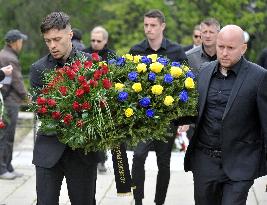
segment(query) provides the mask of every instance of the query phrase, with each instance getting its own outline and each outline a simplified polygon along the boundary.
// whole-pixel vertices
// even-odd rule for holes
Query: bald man
[[[218,60],[204,64],[199,75],[198,83],[199,99],[199,113],[196,123],[196,130],[190,142],[185,158],[185,171],[193,171],[194,183],[195,205],[245,205],[249,189],[254,182],[254,179],[267,174],[266,171],[266,155],[265,148],[267,140],[267,71],[259,66],[248,61],[243,56],[246,50],[246,46],[242,29],[235,25],[226,25],[218,34],[216,47],[217,59]]]

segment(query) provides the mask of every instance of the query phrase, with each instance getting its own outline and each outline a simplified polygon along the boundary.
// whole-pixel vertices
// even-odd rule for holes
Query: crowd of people
[[[227,25],[222,28],[217,20],[213,18],[207,18],[194,27],[192,36],[193,44],[185,47],[173,42],[164,36],[164,31],[166,27],[165,17],[161,10],[151,10],[144,14],[144,29],[145,39],[130,48],[129,53],[133,55],[142,55],[157,54],[168,58],[172,61],[187,62],[196,76],[199,96],[198,115],[189,125],[171,123],[169,129],[172,136],[168,138],[166,142],[156,140],[138,143],[134,150],[132,169],[133,196],[135,201],[135,205],[142,205],[144,196],[145,170],[144,166],[149,150],[153,145],[157,158],[158,171],[154,201],[156,205],[164,205],[170,178],[170,159],[172,149],[177,132],[187,132],[190,137],[190,142],[184,160],[185,171],[192,171],[194,180],[194,197],[196,205],[245,205],[249,189],[254,184],[254,179],[267,174],[266,160],[267,124],[267,72],[264,68],[267,64],[266,49],[259,58],[258,65],[249,61],[244,57],[247,47],[244,31],[237,25]],[[85,154],[81,149],[73,150],[58,140],[57,133],[45,133],[38,131],[33,152],[33,163],[36,168],[36,188],[38,205],[55,205],[59,203],[59,197],[62,181],[65,176],[68,189],[68,194],[72,205],[95,205],[95,199],[97,172],[106,172],[105,161],[107,157],[105,152],[92,152]],[[56,67],[61,67],[81,53],[85,53],[87,58],[91,60],[91,54],[97,52],[105,62],[112,56],[116,56],[116,52],[108,47],[108,32],[104,27],[98,26],[92,29],[90,35],[90,45],[87,49],[82,40],[82,31],[71,27],[69,16],[63,12],[52,12],[45,17],[41,23],[40,29],[49,53],[32,64],[30,71],[30,83],[32,88],[40,88],[44,87],[43,76],[45,72]],[[0,180],[11,180],[24,175],[14,170],[12,163],[12,154],[16,124],[21,103],[28,101],[27,92],[24,87],[18,55],[22,48],[23,42],[29,38],[19,30],[9,30],[5,36],[5,46],[0,52],[0,79],[3,86],[1,90],[9,121],[0,134]]]

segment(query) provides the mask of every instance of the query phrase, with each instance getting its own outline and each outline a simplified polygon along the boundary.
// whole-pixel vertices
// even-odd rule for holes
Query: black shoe
[[[135,199],[135,205],[144,205],[142,203],[142,199]]]

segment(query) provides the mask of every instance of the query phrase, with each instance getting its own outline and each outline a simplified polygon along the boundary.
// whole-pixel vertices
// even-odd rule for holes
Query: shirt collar
[[[231,71],[237,76],[239,72],[240,68],[241,70],[241,65],[243,61],[244,57],[242,56],[238,62],[231,67],[230,71]],[[219,72],[220,65],[219,60],[216,67],[216,68],[213,73]]]
[[[159,49],[161,49],[161,48],[166,50],[167,48],[167,42],[166,38],[163,37],[163,39],[161,45]],[[146,38],[145,41],[143,43],[144,49],[147,50],[148,49],[153,50],[150,46],[148,41]]]
[[[71,51],[69,56],[65,62],[61,59],[54,59],[52,55],[50,54],[49,53],[49,58],[48,56],[50,62],[54,62],[58,67],[63,67],[65,63],[69,62],[72,58],[73,60],[74,55],[75,57],[77,53],[77,49],[76,49],[73,47]]]

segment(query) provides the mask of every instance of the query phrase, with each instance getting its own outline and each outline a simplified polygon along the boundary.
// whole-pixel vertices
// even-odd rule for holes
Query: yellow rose
[[[126,86],[124,84],[120,83],[116,83],[115,86],[115,90],[120,90],[124,88]]]
[[[153,85],[151,89],[152,93],[156,95],[161,95],[163,91],[163,87],[160,85]]]
[[[177,67],[173,67],[175,66],[171,67],[170,72],[171,75],[175,78],[176,78],[180,77],[183,72],[181,68]]]
[[[166,96],[164,100],[164,104],[167,106],[169,106],[173,104],[174,100],[172,96]]]
[[[124,57],[128,60],[133,61],[133,56],[130,54],[125,54],[125,56]]]
[[[186,78],[185,82],[185,86],[187,89],[191,89],[195,88],[195,84],[192,78],[188,77],[189,78]]]
[[[132,85],[132,89],[136,92],[138,92],[142,91],[142,87],[141,83],[135,83]]]
[[[137,72],[139,73],[148,71],[147,70],[147,65],[143,63],[139,63],[137,66]]]
[[[180,66],[182,67],[182,68],[185,72],[189,71],[189,67],[185,65]]]
[[[164,66],[164,65],[158,62],[154,62],[156,63],[151,63],[150,66],[151,71],[155,72],[156,73],[160,73],[162,69]]]
[[[125,111],[125,116],[127,117],[131,117],[134,113],[132,108],[127,108]]]
[[[133,59],[134,63],[139,63],[139,62],[141,58],[141,56],[139,55],[135,55],[137,56],[133,56]]]
[[[146,56],[149,58],[151,58],[152,62],[156,62],[156,61],[158,57],[158,55],[156,54],[151,54]]]

